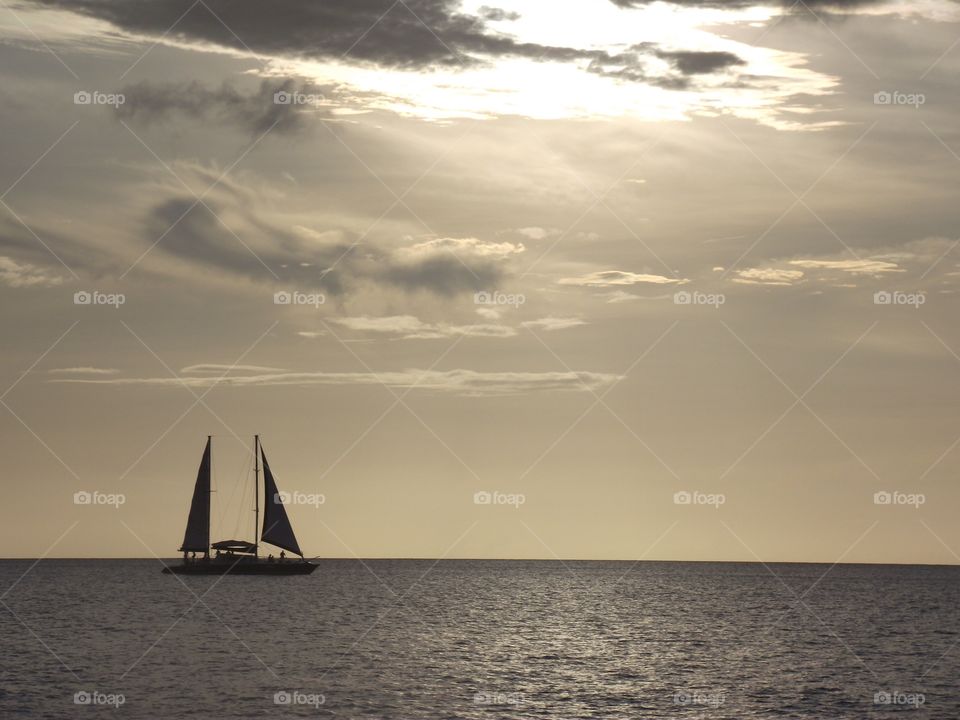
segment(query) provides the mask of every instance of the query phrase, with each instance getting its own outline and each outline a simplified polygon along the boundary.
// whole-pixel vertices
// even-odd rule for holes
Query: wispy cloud
[[[286,372],[284,368],[250,365],[207,364],[198,364],[182,368],[180,372],[185,374],[208,373],[241,372]]]
[[[0,283],[13,287],[50,286],[60,285],[63,281],[62,277],[46,269],[24,262],[18,262],[9,257],[0,256]]]
[[[770,267],[766,268],[751,268],[738,271],[737,276],[733,281],[737,283],[757,285],[789,286],[802,279],[805,274],[800,270],[791,270]]]
[[[48,382],[62,383],[131,386],[136,385],[171,387],[186,385],[192,387],[209,387],[215,385],[235,387],[341,385],[384,385],[397,388],[411,388],[465,395],[499,395],[551,391],[595,392],[619,380],[619,375],[583,371],[561,372],[481,372],[463,369],[444,371],[408,369],[401,371],[388,371],[379,373],[335,372],[289,372],[219,377],[210,376],[177,378],[169,377],[114,378],[104,379],[82,378],[58,378]]]
[[[826,260],[800,259],[790,261],[789,265],[810,269],[818,269],[837,270],[857,275],[866,275],[877,276],[885,273],[902,272],[906,271],[893,262],[873,259],[856,260]]]
[[[605,295],[608,304],[615,304],[632,301],[640,299],[640,296],[620,290],[615,290],[606,294]]]
[[[473,237],[459,238],[446,237],[432,239],[413,244],[397,252],[399,258],[413,258],[417,259],[451,252],[459,256],[469,256],[479,258],[491,258],[504,259],[512,255],[525,252],[525,247],[522,243],[500,242],[492,242]]]
[[[595,272],[580,276],[559,279],[557,284],[590,287],[602,287],[629,286],[643,284],[683,284],[688,283],[689,279],[673,278],[655,274],[639,273],[617,270],[607,270]]]
[[[112,375],[118,373],[119,369],[107,368],[102,368],[86,366],[79,367],[57,368],[48,370],[48,373],[55,374],[68,374],[91,375]]]
[[[552,331],[570,328],[586,324],[583,319],[571,317],[545,317],[540,319],[525,321],[520,324],[525,327]]]
[[[157,83],[146,81],[122,87],[125,101],[117,110],[118,117],[143,124],[152,124],[176,118],[185,118],[201,122],[214,122],[220,125],[235,125],[255,136],[270,130],[279,134],[296,132],[307,127],[305,117],[321,112],[328,117],[330,108],[318,107],[325,93],[333,92],[332,88],[323,88],[307,83],[299,83],[287,80],[263,80],[258,90],[247,95],[226,83],[213,88],[206,87],[195,81],[184,83]],[[311,97],[310,103],[277,102],[278,97]]]
[[[886,254],[867,258],[833,257],[781,259],[765,267],[755,267],[737,271],[733,282],[750,285],[785,286],[795,285],[801,282],[822,282],[841,287],[855,287],[855,284],[837,284],[851,275],[855,278],[879,278],[892,273],[906,273],[907,269],[902,267],[900,263],[918,259],[920,250],[925,248],[927,256],[930,254],[929,241],[909,243],[912,251],[901,251],[894,255]]]
[[[332,319],[332,321],[351,330],[363,332],[369,332],[396,336],[405,339],[431,339],[460,336],[471,337],[511,337],[518,333],[513,327],[497,324],[456,325],[445,323],[427,323],[412,315],[377,317],[361,316]]]
[[[536,226],[531,226],[527,227],[517,228],[514,232],[531,240],[542,240],[548,237],[560,234],[558,230],[545,228]]]

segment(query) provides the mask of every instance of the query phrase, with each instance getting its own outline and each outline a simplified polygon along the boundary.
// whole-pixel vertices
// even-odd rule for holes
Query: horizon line
[[[353,561],[357,562],[378,561],[417,561],[452,562],[462,561],[471,562],[533,562],[572,563],[599,562],[640,564],[645,563],[749,564],[756,565],[803,565],[854,566],[861,565],[876,566],[943,567],[960,568],[960,563],[864,561],[854,562],[838,561],[800,560],[740,560],[718,559],[633,559],[611,558],[510,558],[484,557],[392,557],[388,556],[366,557],[316,557],[304,558],[311,562],[328,561]],[[60,561],[116,561],[141,560],[165,563],[166,559],[176,563],[182,559],[180,555],[167,558],[127,556],[97,557],[93,556],[77,557],[0,557],[0,562],[23,561],[33,561],[37,562],[53,560]]]

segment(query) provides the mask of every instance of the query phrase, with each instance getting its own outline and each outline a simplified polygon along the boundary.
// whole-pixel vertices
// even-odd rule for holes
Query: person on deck
[[[285,559],[286,555],[285,556],[285,551],[282,550],[280,554],[280,559],[283,560]]]

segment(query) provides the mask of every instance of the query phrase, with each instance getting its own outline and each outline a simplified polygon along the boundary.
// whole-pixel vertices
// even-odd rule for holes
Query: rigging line
[[[217,496],[215,519],[216,527],[211,527],[211,533],[215,536],[219,536],[224,528],[225,524],[225,516],[227,512],[228,503],[225,496],[221,496],[219,484],[215,482],[216,475],[213,471],[213,455],[211,452],[211,484],[212,490]]]
[[[239,531],[241,522],[245,520],[245,512],[247,492],[247,480],[250,470],[250,456],[248,456],[246,462],[242,468],[234,487],[233,493],[231,496],[231,506],[236,495],[238,487],[242,488],[239,506],[234,514],[235,522],[231,538],[240,539]]]
[[[231,509],[233,509],[238,487],[244,485],[244,478],[248,471],[249,463],[245,465],[241,465],[239,474],[235,480],[230,496],[229,503]],[[234,511],[235,520],[235,524],[233,532],[230,537],[232,538],[236,538],[236,533],[239,522],[239,518],[235,518],[238,512]]]

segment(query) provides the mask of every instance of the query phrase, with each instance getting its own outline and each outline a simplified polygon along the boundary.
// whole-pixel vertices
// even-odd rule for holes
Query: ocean
[[[272,717],[403,718],[960,718],[960,571],[959,567],[732,563],[412,560],[321,560],[314,575],[299,577],[181,577],[162,574],[157,560],[43,560],[31,569],[32,561],[0,560],[0,718],[247,718]]]

